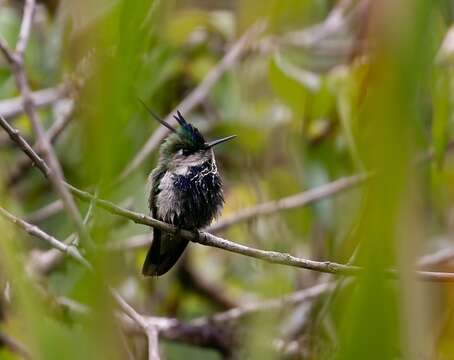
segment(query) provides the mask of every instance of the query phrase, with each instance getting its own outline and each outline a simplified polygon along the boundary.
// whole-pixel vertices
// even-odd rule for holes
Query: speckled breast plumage
[[[220,211],[224,202],[222,187],[222,182],[217,170],[214,160],[208,160],[201,164],[188,167],[184,173],[176,173],[168,172],[163,178],[159,187],[160,191],[157,197],[157,214],[162,220],[187,229],[206,227]]]

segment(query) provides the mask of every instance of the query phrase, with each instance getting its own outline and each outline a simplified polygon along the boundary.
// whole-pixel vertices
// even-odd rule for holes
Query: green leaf
[[[296,114],[304,114],[306,108],[307,100],[310,91],[308,83],[304,83],[301,79],[296,80],[294,76],[289,75],[289,72],[282,67],[282,62],[279,57],[275,56],[270,61],[268,74],[271,86],[276,95],[280,97],[282,101],[291,107]]]

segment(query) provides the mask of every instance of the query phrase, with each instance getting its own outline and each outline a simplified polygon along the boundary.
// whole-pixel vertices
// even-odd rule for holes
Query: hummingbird
[[[149,176],[150,191],[148,201],[149,208],[152,216],[157,219],[174,225],[180,229],[196,231],[210,224],[213,219],[219,215],[224,203],[222,180],[217,169],[213,147],[217,145],[233,139],[235,135],[208,142],[204,138],[198,129],[186,121],[179,110],[174,117],[179,126],[175,128],[161,119],[142,102],[150,114],[171,132],[160,146],[159,157],[157,165]],[[177,261],[183,253],[188,244],[188,240],[182,238],[178,233],[172,235],[153,227],[153,240],[145,259],[141,273],[146,276],[159,276],[165,274]]]

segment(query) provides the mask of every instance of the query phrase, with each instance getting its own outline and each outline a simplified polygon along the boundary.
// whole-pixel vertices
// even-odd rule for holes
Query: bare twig
[[[164,120],[170,124],[174,123],[173,115],[178,109],[183,113],[187,114],[205,99],[211,89],[226,71],[233,66],[236,62],[248,48],[252,41],[258,37],[265,29],[264,23],[257,23],[244,33],[244,34],[230,49],[220,61],[206,76],[203,80],[182,102],[178,104]],[[145,161],[147,157],[159,144],[169,131],[163,127],[159,127],[149,138],[134,158],[124,170],[120,176],[120,180],[125,179]]]
[[[368,6],[369,0],[351,1],[353,0],[343,0],[338,2],[338,5],[333,8],[325,20],[319,23],[299,31],[289,32],[277,40],[279,44],[295,46],[305,49],[322,53],[326,53],[332,56],[344,57],[351,53],[351,49],[354,45],[354,38],[352,32],[353,25],[362,17]]]
[[[63,260],[65,254],[58,250],[54,248],[45,251],[41,251],[37,250],[32,252],[30,260],[28,264],[30,269],[35,273],[42,275],[47,275],[60,264]],[[63,243],[70,246],[79,246],[79,239],[77,233],[73,233],[66,238]],[[90,204],[86,214],[84,218],[84,225],[87,226],[93,216],[95,204],[94,199]]]
[[[231,323],[247,316],[259,312],[266,312],[271,310],[280,309],[307,301],[310,301],[334,289],[335,284],[330,282],[315,285],[278,298],[240,306],[209,317],[205,317],[193,320],[190,324],[197,325],[204,324],[209,322],[212,323],[224,324]]]
[[[32,148],[25,140],[20,134],[18,130],[12,127],[0,113],[0,126],[7,132],[10,137],[22,150],[33,162],[41,171],[45,175],[46,179],[49,176],[50,170],[44,160],[36,154]]]
[[[453,260],[454,260],[454,248],[450,247],[449,248],[441,249],[438,251],[434,253],[423,256],[418,262],[419,267],[424,268],[428,268],[445,264]]]
[[[160,221],[144,214],[124,209],[112,203],[105,200],[98,199],[96,203],[100,207],[114,214],[125,217],[137,223],[150,226],[155,227],[167,232],[174,233],[178,231],[181,236],[190,241],[199,243],[207,246],[220,248],[232,252],[260,259],[268,262],[309,269],[317,271],[343,275],[356,275],[362,270],[357,267],[348,267],[344,265],[330,262],[321,262],[298,258],[284,253],[257,249],[238,244],[205,232],[196,233],[185,230],[178,230],[175,226]],[[90,200],[94,197],[90,193],[80,190],[68,184],[73,194],[86,201]]]
[[[281,211],[302,207],[320,200],[332,195],[338,194],[343,191],[357,186],[367,180],[371,175],[360,174],[348,177],[344,177],[326,184],[307,190],[303,192],[276,200],[263,203],[239,211],[230,217],[224,218],[205,229],[212,233],[219,233],[236,224],[254,219],[261,216],[271,215]],[[107,245],[108,249],[115,251],[145,247],[150,245],[153,239],[152,234],[139,234],[131,237],[122,242],[110,243]]]
[[[267,202],[237,212],[232,216],[221,220],[208,228],[208,231],[217,233],[222,231],[234,224],[256,218],[260,216],[273,214],[281,211],[301,207],[313,202],[332,195],[337,194],[343,190],[354,187],[368,179],[369,175],[363,174],[365,175],[356,175],[349,177],[344,177],[324,185],[287,197],[274,201]]]
[[[27,270],[31,273],[42,276],[46,276],[59,265],[64,258],[64,253],[54,248],[52,248],[45,251],[36,250],[32,250],[30,254],[27,266]],[[64,243],[68,243],[67,239],[74,237],[72,233],[71,236],[65,239]]]
[[[84,259],[76,247],[67,245],[50,235],[45,232],[38,227],[27,222],[15,216],[0,206],[0,215],[11,222],[18,226],[31,235],[47,242],[53,247],[66,254],[67,254],[90,269],[91,265]]]
[[[26,220],[32,224],[36,224],[41,222],[56,214],[62,210],[63,209],[63,205],[62,201],[59,199],[54,201],[39,209],[27,216]]]
[[[15,53],[10,49],[9,49],[8,45],[5,40],[1,37],[0,38],[0,50],[3,54],[6,59],[9,63],[14,63],[18,61],[18,60]]]
[[[38,250],[34,250],[31,254],[31,258],[29,262],[30,266],[35,273],[42,275],[47,275],[55,269],[61,262],[64,258],[62,253],[54,249],[50,249],[44,251]],[[84,219],[84,223],[87,227],[95,209],[96,205],[96,201],[92,201],[86,214]],[[73,233],[65,239],[64,243],[74,245],[77,243],[78,238],[76,233]],[[47,214],[42,214],[42,217],[38,220],[40,220]],[[128,219],[120,218],[116,218],[126,221]],[[40,210],[38,210],[38,215],[40,215]],[[126,201],[127,204],[130,201]]]
[[[157,329],[153,327],[149,327],[146,332],[148,343],[148,359],[151,360],[158,360],[160,359],[159,350],[158,337],[158,333]]]
[[[4,333],[0,333],[0,348],[3,347],[7,348],[7,349],[25,359],[29,359],[31,358],[30,354],[23,344],[18,341],[10,336]]]
[[[37,112],[35,108],[31,92],[25,72],[23,61],[23,57],[30,31],[35,4],[35,0],[26,0],[24,10],[24,15],[22,21],[19,37],[15,52],[10,51],[5,42],[0,42],[0,47],[10,64],[16,80],[17,86],[22,96],[23,104],[24,109],[32,125],[35,135],[40,147],[42,147],[43,153],[48,162],[49,170],[47,175],[52,184],[60,196],[64,204],[70,218],[75,225],[80,237],[88,242],[89,237],[83,225],[83,221],[71,195],[64,185],[64,179],[62,170],[55,153],[45,132],[42,126]]]
[[[24,53],[27,46],[32,24],[34,9],[35,11],[35,0],[25,0],[24,10],[23,13],[23,17],[19,34],[18,40],[17,40],[15,52],[19,58],[23,59]]]
[[[59,86],[36,91],[32,92],[31,95],[36,108],[47,106],[52,104],[60,99],[65,96],[66,92],[66,87],[63,85],[59,85]],[[0,101],[0,113],[7,119],[15,117],[23,113],[24,111],[22,100],[21,96],[13,98]]]
[[[51,143],[54,143],[62,132],[66,127],[71,119],[72,112],[74,107],[74,101],[68,100],[67,106],[58,113],[54,122],[47,132],[46,135]],[[14,170],[10,174],[6,182],[8,186],[12,186],[17,184],[24,176],[33,164],[29,157],[24,157],[20,158],[14,166]],[[34,146],[38,154],[42,155],[43,151],[42,147],[40,146],[40,142],[36,142]]]
[[[147,321],[147,318],[141,315],[134,310],[115,290],[112,290],[112,293],[118,304],[123,311],[125,313],[137,323],[145,334],[146,334],[148,342],[148,360],[158,360],[160,359],[158,343],[158,331],[157,327],[153,325],[152,321]]]

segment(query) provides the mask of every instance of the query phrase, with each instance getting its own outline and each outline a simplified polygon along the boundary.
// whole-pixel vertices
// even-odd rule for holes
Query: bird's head
[[[200,164],[200,163],[213,158],[213,147],[237,137],[233,135],[213,141],[207,142],[197,128],[191,124],[187,122],[179,111],[173,116],[179,125],[177,129],[161,119],[150,109],[144,104],[146,108],[154,118],[171,131],[165,140],[161,147],[161,160],[167,162],[170,167],[177,168]]]

